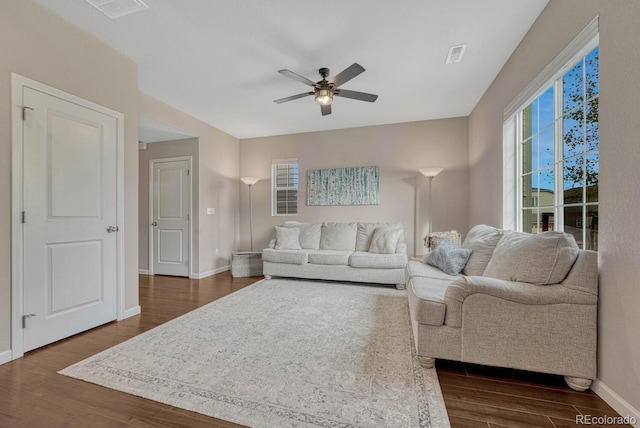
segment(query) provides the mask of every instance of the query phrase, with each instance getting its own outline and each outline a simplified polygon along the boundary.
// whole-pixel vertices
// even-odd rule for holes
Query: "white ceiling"
[[[140,90],[238,138],[244,138],[463,116],[468,115],[549,0],[328,0],[322,1],[294,0],[144,0],[149,9],[114,20],[108,18],[83,0],[34,0],[39,4],[133,59],[139,64],[139,84]],[[379,94],[375,104],[337,97],[333,102],[333,115],[323,117],[312,96],[276,105],[273,100],[308,91],[309,87],[277,73],[278,69],[289,69],[314,81],[320,80],[317,69],[329,67],[333,76],[356,61],[367,70],[341,88]],[[468,43],[462,63],[445,64],[449,46]]]

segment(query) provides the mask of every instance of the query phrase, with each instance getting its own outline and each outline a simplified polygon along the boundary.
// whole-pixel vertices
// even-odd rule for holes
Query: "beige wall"
[[[418,240],[418,254],[425,253],[421,241],[427,230],[428,181],[417,170],[423,166],[440,166],[445,170],[433,180],[433,230],[455,229],[466,234],[468,222],[468,197],[467,142],[468,134],[466,117],[442,120],[426,121],[249,139],[240,141],[240,176],[257,176],[262,179],[253,187],[253,213],[254,249],[263,249],[274,235],[274,227],[288,220],[307,221],[394,221],[403,223],[410,254],[414,254],[414,241]],[[359,166],[380,166],[380,187],[379,206],[306,206],[306,170],[315,169],[353,167]],[[295,217],[271,216],[270,170],[272,159],[297,158],[299,162],[299,215]],[[249,200],[248,187],[239,183],[241,191],[240,218],[240,250],[249,250]],[[417,233],[414,224],[417,215],[418,220]]]
[[[197,251],[198,257],[197,275],[206,275],[229,266],[232,252],[236,250],[237,226],[238,222],[239,140],[170,106],[143,93],[139,93],[140,114],[170,126],[198,138],[198,189],[197,198],[199,203],[197,215],[199,220],[193,224],[193,232],[199,239]],[[216,215],[205,215],[208,207],[215,208]]]
[[[640,106],[640,51],[637,47],[640,43],[640,2],[633,0],[608,1],[584,0],[552,0],[548,5],[469,117],[470,206],[469,225],[484,223],[502,225],[502,111],[551,60],[596,16],[600,16],[600,237],[599,249],[600,285],[598,379],[638,411],[640,407],[640,288],[640,264],[637,257],[640,238],[640,226],[633,218],[633,213],[640,211],[640,196],[638,191],[637,171],[640,164],[640,147],[638,143]]]
[[[3,154],[0,158],[0,353],[10,348],[11,257],[10,242],[11,214],[10,196],[11,158],[11,113],[12,105],[10,92],[11,86],[10,73],[14,72],[117,111],[124,114],[125,156],[125,210],[124,231],[126,308],[136,307],[138,303],[138,238],[137,187],[138,173],[137,148],[138,108],[137,87],[138,81],[137,64],[28,0],[0,0],[0,150]]]
[[[188,156],[192,157],[192,168],[191,172],[192,184],[192,211],[191,220],[193,225],[199,224],[199,182],[198,178],[199,166],[199,142],[197,138],[184,139],[147,144],[147,150],[139,150],[139,269],[144,270],[149,270],[149,194],[150,184],[149,161],[153,159],[159,159]],[[194,233],[191,239],[192,257],[192,273],[199,272],[199,235]]]

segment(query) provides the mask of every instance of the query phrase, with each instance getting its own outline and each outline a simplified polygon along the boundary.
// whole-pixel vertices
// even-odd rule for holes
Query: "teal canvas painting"
[[[376,165],[368,167],[360,167],[329,169],[307,170],[307,206],[323,206],[330,205],[334,206],[357,205],[379,205],[379,169]]]

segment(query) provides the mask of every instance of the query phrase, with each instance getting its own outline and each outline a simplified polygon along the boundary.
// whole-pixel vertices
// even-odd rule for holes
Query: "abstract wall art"
[[[329,169],[307,170],[307,206],[318,206],[331,205],[335,206],[354,205],[379,205],[379,166],[370,166],[368,167],[360,167]]]

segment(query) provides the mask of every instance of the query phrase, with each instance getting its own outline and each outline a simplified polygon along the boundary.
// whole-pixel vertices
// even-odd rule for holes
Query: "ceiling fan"
[[[327,78],[330,72],[329,68],[320,68],[318,73],[322,76],[322,81],[314,82],[298,74],[286,69],[277,71],[284,75],[314,88],[313,91],[298,94],[273,101],[277,104],[313,95],[315,100],[321,107],[322,116],[331,114],[331,105],[334,96],[349,98],[369,102],[374,102],[378,97],[378,95],[355,91],[339,89],[340,86],[364,72],[365,70],[361,65],[354,63],[328,81]]]

